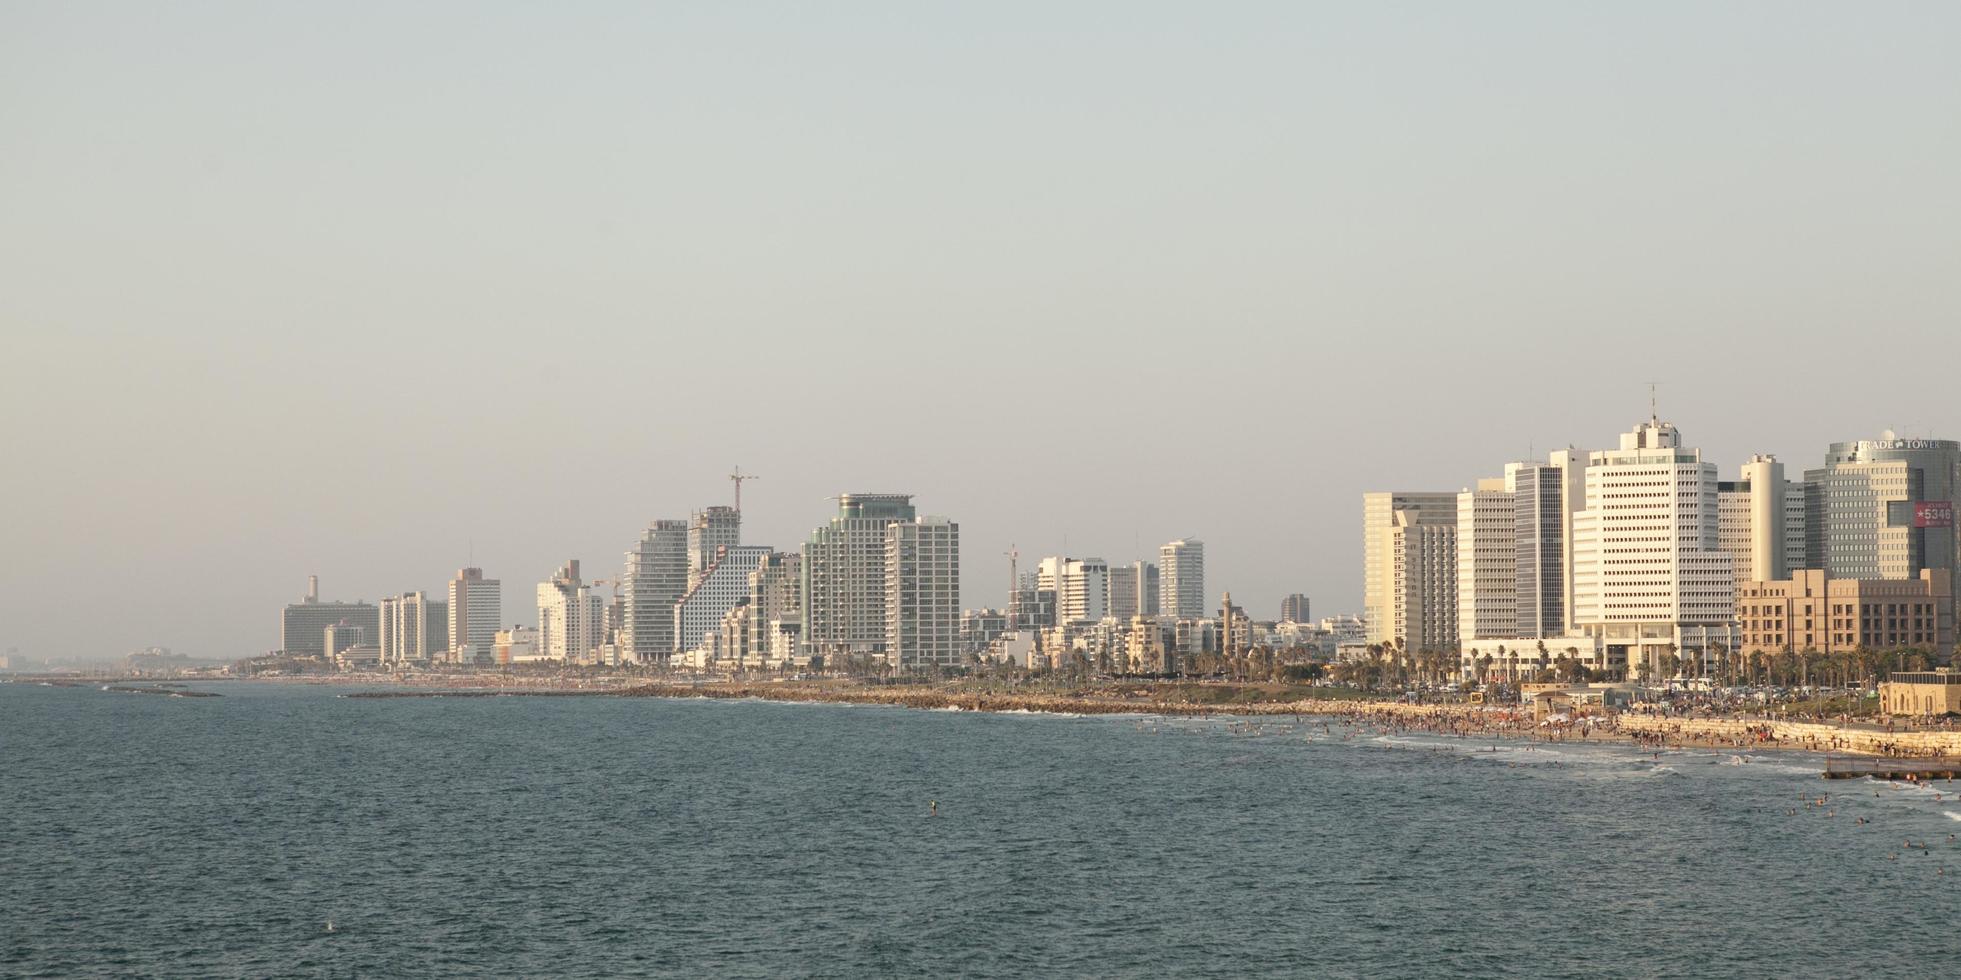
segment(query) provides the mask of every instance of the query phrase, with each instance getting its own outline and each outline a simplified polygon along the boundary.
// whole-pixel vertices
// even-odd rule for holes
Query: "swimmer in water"
[[[929,805],[929,816],[933,817],[937,817],[937,800],[932,800]]]

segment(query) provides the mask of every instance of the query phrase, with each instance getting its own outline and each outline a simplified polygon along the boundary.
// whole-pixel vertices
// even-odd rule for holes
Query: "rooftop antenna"
[[[738,465],[729,477],[734,484],[734,509],[738,515],[741,511],[741,491],[743,482],[761,478],[752,474],[743,474]]]
[[[1658,425],[1658,401],[1656,391],[1657,383],[1651,380],[1648,384],[1650,390],[1651,412],[1651,421]]]

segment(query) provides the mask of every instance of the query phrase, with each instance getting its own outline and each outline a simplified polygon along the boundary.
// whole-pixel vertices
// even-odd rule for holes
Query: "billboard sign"
[[[1952,501],[1916,501],[1914,505],[1914,528],[1950,528],[1954,526]]]

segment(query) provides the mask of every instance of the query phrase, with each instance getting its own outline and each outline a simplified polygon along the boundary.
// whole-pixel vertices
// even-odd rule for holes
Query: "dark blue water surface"
[[[1937,976],[1960,965],[1961,804],[1935,790],[1819,780],[1811,758],[1675,751],[1660,760],[1625,746],[1524,747],[1278,722],[973,714],[866,707],[616,698],[347,699],[342,688],[216,683],[221,698],[188,699],[0,684],[0,975],[685,976]]]

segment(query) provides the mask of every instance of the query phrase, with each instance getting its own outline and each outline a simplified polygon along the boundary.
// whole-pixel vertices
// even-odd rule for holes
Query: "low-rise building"
[[[494,637],[494,662],[499,665],[533,662],[549,658],[541,651],[539,634],[536,629],[524,626],[515,626],[510,629],[497,631]]]
[[[1961,675],[1946,668],[1925,672],[1894,672],[1880,686],[1881,709],[1888,714],[1922,716],[1936,716],[1961,713]]]
[[[1915,579],[1832,579],[1826,571],[1799,569],[1786,580],[1742,582],[1737,591],[1737,615],[1741,625],[1741,649],[1747,653],[1815,650],[1821,652],[1909,647],[1946,651],[1954,645],[1953,573],[1947,569],[1923,569]]]

